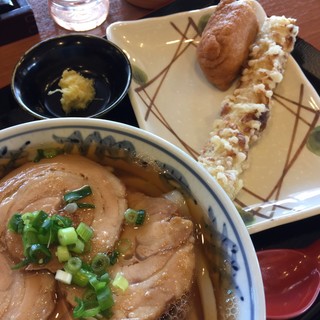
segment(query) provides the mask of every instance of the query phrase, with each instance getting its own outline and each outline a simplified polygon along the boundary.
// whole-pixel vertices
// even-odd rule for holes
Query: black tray
[[[254,245],[257,250],[272,248],[298,248],[309,244],[315,240],[320,238],[320,215],[300,221],[287,224],[264,231],[258,233],[251,236]],[[302,39],[298,37],[294,50],[292,54],[295,59],[306,76],[315,89],[320,95],[320,52]],[[19,108],[12,95],[9,86],[0,90],[0,129],[12,126],[18,124],[31,121],[35,119],[24,111]],[[161,16],[183,11],[187,11],[201,8],[217,4],[219,0],[177,0],[172,3],[162,8],[151,13],[146,17],[152,17]],[[110,120],[121,122],[132,125],[138,126],[129,98],[127,96],[120,105],[107,114],[104,118]],[[314,306],[315,311],[311,309],[301,316],[293,320],[313,320],[320,319],[320,296]]]

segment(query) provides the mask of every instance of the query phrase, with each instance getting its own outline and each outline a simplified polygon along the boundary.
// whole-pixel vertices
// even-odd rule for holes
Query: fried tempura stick
[[[260,138],[262,132],[266,126],[270,111],[273,92],[276,87],[282,80],[288,57],[294,46],[298,30],[295,19],[273,16],[266,19],[254,43],[251,47],[247,67],[243,70],[238,88],[222,102],[221,117],[215,121],[209,138],[200,155],[198,160],[216,179],[230,197],[234,199],[243,186],[240,176],[247,166],[249,147]]]

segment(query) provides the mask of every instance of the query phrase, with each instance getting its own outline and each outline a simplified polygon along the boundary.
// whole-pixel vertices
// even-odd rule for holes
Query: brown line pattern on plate
[[[284,100],[287,102],[300,107],[300,108],[312,113],[316,113],[318,111],[311,109],[308,107],[302,104],[297,103],[297,102],[275,93],[274,97],[272,98],[280,104],[290,113],[294,115],[295,115],[295,112],[286,105],[282,100]],[[312,125],[306,120],[301,117],[299,117],[299,121],[300,120],[305,124],[308,126]]]
[[[245,211],[249,211],[253,216],[263,218],[267,220],[271,219],[273,215],[273,211],[271,211],[271,215],[263,213],[264,212],[258,211],[265,208],[266,207],[265,204],[269,204],[268,203],[267,201],[264,202],[264,207],[261,206],[263,205],[257,205],[256,207],[248,209],[246,209],[246,204],[238,199],[235,199],[234,202],[243,208],[244,208]],[[292,208],[286,206],[274,204],[270,202],[270,206],[272,206],[272,210],[275,210],[276,208],[288,210],[292,210]],[[248,188],[247,190],[244,186],[243,190],[254,195]],[[261,198],[263,202],[265,200]]]
[[[297,132],[297,128],[299,123],[301,111],[302,98],[303,98],[304,91],[304,87],[301,83],[300,87],[299,98],[299,102],[297,106],[298,108],[297,112],[295,114],[295,119],[292,133],[291,135],[289,147],[287,151],[287,154],[283,170],[283,174],[286,170],[290,162],[290,158],[293,150],[293,143],[294,143]],[[280,194],[284,180],[285,176],[284,174],[280,179],[275,187],[275,194],[274,198],[277,202],[279,200]],[[271,217],[273,217],[278,206],[274,205],[272,208],[272,212]],[[271,198],[272,192],[267,197],[268,201]],[[299,149],[299,155],[301,151],[301,145]]]
[[[270,198],[272,193],[273,193],[276,188],[279,188],[279,186],[286,175],[287,174],[294,163],[298,158],[302,150],[305,145],[307,140],[310,133],[315,127],[319,119],[319,111],[314,111],[315,115],[312,122],[309,127],[299,147],[290,161],[288,161],[288,162],[284,169],[282,174],[279,179],[273,190],[268,197],[269,198]]]
[[[200,154],[197,151],[190,146],[183,140],[181,139],[179,135],[177,135],[173,129],[167,121],[159,111],[156,105],[153,105],[154,108],[153,108],[150,112],[158,119],[160,123],[162,123],[164,127],[166,127],[169,132],[173,134],[172,135],[176,137],[179,142],[184,146],[187,151],[193,158],[198,158],[196,157]],[[139,92],[138,94],[139,96],[147,107],[148,107],[145,101]],[[145,94],[149,97],[148,93],[146,91]],[[157,109],[155,110],[159,113],[156,113],[153,109]]]
[[[274,185],[269,194],[265,197],[261,197],[256,193],[244,187],[243,190],[257,199],[266,203],[270,202],[270,199],[277,201],[279,200],[281,189],[284,181],[286,177],[290,170],[301,154],[302,151],[306,144],[306,142],[310,133],[315,127],[319,119],[320,115],[319,110],[315,110],[309,107],[304,106],[302,103],[304,96],[304,86],[305,85],[301,84],[298,102],[276,94],[276,101],[289,112],[295,116],[295,120],[288,150],[287,151],[287,155],[283,171],[279,178]],[[276,204],[273,203],[271,213],[267,215],[260,211],[261,207],[260,205],[256,208],[251,210],[252,214],[256,216],[262,217],[268,219],[272,218],[278,209],[295,210],[292,208]],[[293,154],[293,143],[296,137],[298,126],[301,121],[305,126],[306,124],[308,128],[301,142],[295,152]],[[306,119],[301,116],[301,109],[302,109],[311,113],[314,115],[312,120],[310,124]],[[293,111],[286,103],[289,103],[297,107],[297,111]],[[237,198],[234,202],[240,202]],[[242,204],[244,209],[246,204]],[[281,101],[282,98],[285,102]]]
[[[275,183],[269,194],[264,197],[259,195],[254,191],[244,187],[243,191],[249,194],[260,202],[257,207],[251,210],[254,216],[265,218],[267,220],[273,217],[278,209],[293,210],[295,209],[271,202],[278,201],[281,193],[282,186],[286,177],[293,165],[299,157],[306,142],[309,134],[316,125],[319,119],[319,111],[311,108],[303,104],[303,99],[304,95],[302,83],[298,101],[293,100],[281,95],[275,93],[273,99],[282,107],[295,117],[295,122],[285,163],[282,174]],[[200,36],[198,28],[194,20],[189,16],[187,22],[184,32],[180,30],[175,23],[170,22],[171,26],[177,33],[181,35],[177,48],[172,58],[166,67],[161,70],[157,75],[144,84],[136,88],[135,91],[143,102],[146,107],[145,121],[149,120],[148,119],[151,112],[158,120],[182,145],[193,158],[197,159],[199,152],[194,149],[177,134],[173,128],[165,118],[159,109],[156,103],[156,99],[165,80],[172,66],[191,46],[195,46],[194,40]],[[299,123],[305,124],[309,128],[304,137],[297,150],[293,153],[293,143],[295,140]],[[272,208],[271,213],[267,214],[262,212],[261,202],[269,203]],[[313,113],[315,115],[310,123],[301,113],[302,110]],[[159,80],[156,90],[151,96],[147,89],[157,80]],[[238,199],[235,199],[235,203],[238,203],[243,209],[250,207]],[[191,31],[195,30],[195,35],[191,37],[186,36]],[[292,110],[292,106],[296,106],[298,110]],[[275,195],[274,199],[271,198]]]
[[[190,39],[186,36],[191,26],[195,28],[196,28],[195,24],[189,21],[189,22],[184,33],[183,33],[179,31],[178,33],[182,36],[179,42],[179,44],[176,50],[172,59],[166,67],[159,73],[145,84],[142,86],[135,89],[136,93],[142,90],[145,91],[146,88],[151,84],[161,77],[160,82],[151,100],[149,105],[147,105],[147,111],[145,117],[145,121],[147,121],[150,112],[152,108],[153,105],[154,107],[154,102],[167,75],[173,64],[189,47],[189,46],[194,45],[193,42],[194,38],[200,35],[197,29],[195,29],[196,33],[196,35],[195,36],[191,38],[192,41],[188,42],[188,44],[180,51],[181,48],[184,43],[183,39],[188,40]],[[178,30],[177,26],[173,23],[169,23],[173,26],[173,29]]]
[[[197,159],[199,153],[184,141],[173,129],[168,122],[164,117],[158,108],[155,102],[157,96],[167,75],[170,70],[172,66],[178,59],[190,46],[194,46],[194,40],[200,36],[198,29],[196,25],[193,20],[189,17],[187,25],[184,31],[180,31],[178,27],[172,22],[170,22],[171,26],[181,35],[177,48],[171,60],[168,65],[157,74],[157,75],[141,86],[136,88],[135,91],[143,102],[147,109],[144,120],[147,121],[151,112],[171,133],[172,133],[185,148],[193,158]],[[160,77],[160,80],[155,92],[151,97],[146,89]],[[191,31],[195,31],[195,34],[191,38],[187,37],[188,32],[190,32],[190,28],[192,28]],[[144,99],[141,93],[142,91],[148,99]],[[185,44],[185,40],[191,40],[183,47],[181,47]]]

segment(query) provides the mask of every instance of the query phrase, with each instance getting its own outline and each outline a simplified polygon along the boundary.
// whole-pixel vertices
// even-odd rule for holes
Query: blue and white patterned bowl
[[[188,155],[175,146],[152,134],[140,129],[122,124],[98,119],[66,118],[64,119],[50,119],[31,122],[6,129],[0,132],[0,174],[5,174],[13,166],[27,158],[35,147],[57,144],[70,151],[76,149],[85,154],[89,146],[95,145],[100,153],[111,149],[114,154],[122,155],[125,148],[132,155],[136,154],[149,159],[153,159],[166,170],[166,174],[190,190],[193,197],[207,215],[207,219],[211,225],[211,231],[220,246],[225,250],[226,255],[219,265],[209,267],[222,272],[227,272],[234,286],[232,295],[239,314],[225,319],[254,320],[265,319],[265,303],[262,279],[254,248],[246,228],[235,207],[225,193],[212,177]],[[225,265],[229,266],[228,273],[225,269]]]

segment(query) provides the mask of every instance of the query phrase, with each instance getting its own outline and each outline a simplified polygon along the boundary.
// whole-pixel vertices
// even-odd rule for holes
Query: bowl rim
[[[119,95],[115,101],[105,109],[94,114],[85,117],[94,118],[100,118],[106,114],[119,104],[124,98],[128,93],[131,84],[133,73],[131,63],[127,55],[118,45],[104,37],[91,34],[81,33],[76,33],[72,32],[72,33],[65,34],[51,37],[41,41],[35,44],[26,50],[19,59],[15,65],[12,73],[10,87],[11,93],[18,105],[25,111],[30,114],[34,117],[41,120],[59,118],[54,116],[50,117],[47,117],[40,114],[30,108],[24,103],[20,97],[16,95],[15,81],[18,70],[20,66],[32,51],[38,48],[51,42],[56,42],[60,39],[75,38],[85,38],[93,40],[101,41],[113,47],[122,57],[125,62],[125,65],[128,70],[128,75],[123,89],[121,95]],[[72,118],[67,116],[63,118]],[[76,118],[85,118],[80,116]]]
[[[253,297],[260,298],[259,301],[254,300],[254,306],[250,303],[252,308],[250,320],[265,319],[266,312],[265,299],[262,277],[256,253],[248,231],[235,206],[220,185],[216,182],[205,168],[197,164],[196,160],[179,148],[170,142],[152,133],[137,127],[114,121],[94,118],[87,118],[72,117],[68,118],[53,118],[49,119],[32,121],[4,129],[0,133],[0,144],[10,137],[17,137],[25,134],[26,130],[30,133],[43,130],[52,130],[56,128],[75,128],[80,127],[84,129],[92,129],[97,128],[100,130],[106,130],[125,135],[137,140],[148,141],[149,144],[163,152],[167,153],[176,160],[177,158],[181,164],[190,168],[193,175],[195,174],[205,184],[207,189],[211,187],[216,196],[213,196],[220,206],[224,207],[231,217],[225,216],[232,226],[233,224],[233,230],[238,241],[242,253],[244,253],[244,265],[249,272],[248,279],[250,290],[250,301],[252,301]],[[249,248],[244,250],[244,244]]]

